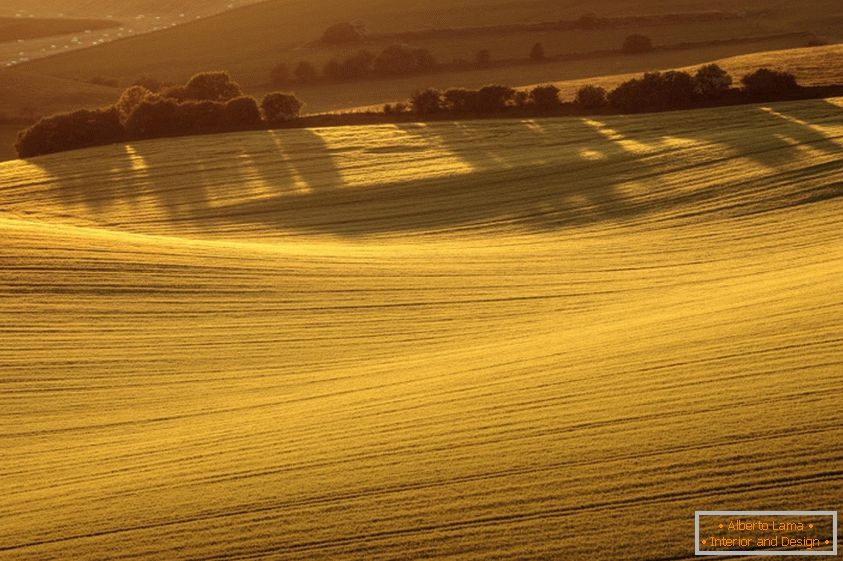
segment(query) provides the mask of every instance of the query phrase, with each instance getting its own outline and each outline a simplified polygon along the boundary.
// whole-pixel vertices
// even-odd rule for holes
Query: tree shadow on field
[[[166,211],[158,220],[176,221],[199,229],[226,232],[316,232],[343,236],[504,226],[544,230],[556,229],[603,221],[622,223],[650,214],[723,196],[712,173],[738,161],[772,176],[782,171],[802,157],[805,149],[840,160],[843,111],[836,103],[822,100],[646,115],[522,120],[504,119],[385,125],[336,129],[287,129],[138,142],[31,160],[50,175],[66,205],[86,204],[93,213],[106,213],[115,202],[134,204],[150,200]],[[724,172],[723,185],[739,186],[739,181]],[[688,172],[699,180],[691,189],[685,185]]]

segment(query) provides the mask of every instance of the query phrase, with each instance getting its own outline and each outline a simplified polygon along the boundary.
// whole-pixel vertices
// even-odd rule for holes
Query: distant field
[[[737,80],[756,69],[763,67],[775,68],[793,73],[803,85],[820,85],[843,84],[843,45],[828,46],[765,52],[727,58],[716,61]],[[574,80],[564,80],[554,83],[560,88],[562,97],[573,98],[579,88],[587,84],[599,85],[609,89],[614,88],[622,82],[635,77],[635,72],[602,77]],[[695,71],[697,66],[690,66],[683,69],[691,72]]]
[[[87,30],[104,29],[115,27],[120,24],[112,20],[84,19],[58,18],[30,18],[0,17],[0,42],[5,42],[52,36],[72,33],[83,32]]]
[[[552,3],[528,1],[515,3],[490,0],[472,0],[456,4],[443,0],[433,0],[421,8],[412,4],[370,0],[350,3],[338,0],[319,0],[303,4],[272,0],[226,12],[214,17],[140,37],[129,38],[103,47],[59,55],[24,65],[28,71],[72,78],[93,73],[127,81],[145,73],[172,80],[182,80],[200,69],[217,68],[229,70],[248,87],[265,83],[272,65],[282,61],[293,62],[302,58],[323,61],[337,53],[336,49],[313,45],[327,26],[338,21],[360,19],[367,23],[373,33],[399,32],[415,29],[488,25],[576,18],[589,11],[604,15],[624,15],[630,13],[676,13],[717,9],[728,11],[751,11],[745,19],[714,23],[689,23],[678,26],[657,26],[650,28],[560,32],[544,34],[503,34],[498,37],[447,38],[418,41],[418,46],[429,48],[445,60],[457,57],[472,57],[479,48],[487,48],[497,57],[526,56],[535,40],[545,41],[548,53],[577,52],[618,47],[625,35],[638,31],[651,33],[656,43],[709,40],[794,31],[824,33],[827,20],[843,13],[843,6],[836,0],[806,0],[800,7],[801,19],[793,21],[789,4],[779,0],[735,0],[726,7],[701,0],[687,0],[668,3],[652,0],[636,3],[635,11],[625,3],[609,0],[583,7],[581,2],[573,0]]]
[[[795,71],[806,84],[822,84],[840,82],[843,75],[843,45],[803,49],[801,39],[780,39],[745,45],[718,45],[691,50],[659,52],[631,57],[612,56],[590,59],[552,62],[536,65],[515,66],[467,72],[448,72],[390,80],[358,82],[338,86],[332,84],[298,87],[294,90],[307,104],[306,110],[314,112],[379,107],[384,103],[407,99],[414,90],[430,86],[445,89],[452,87],[476,87],[496,83],[518,86],[552,82],[575,81],[577,86],[585,83],[598,82],[608,85],[616,85],[632,75],[655,69],[672,69],[728,59],[745,52],[748,47],[773,52],[770,56],[757,59],[759,65],[784,66]],[[753,55],[748,55],[742,64],[732,67],[740,76],[748,69],[754,69]],[[263,86],[249,89],[250,93],[261,95],[275,88]],[[565,89],[566,95],[570,95],[571,89]]]
[[[710,509],[829,509],[843,498],[843,299],[843,189],[843,99],[626,117],[462,122],[260,132],[141,142],[0,164],[0,389],[1,558],[11,561],[171,561],[181,559],[544,561],[552,559],[623,561],[693,559],[693,512]]]
[[[120,90],[91,84],[85,82],[55,78],[23,72],[13,69],[0,68],[0,113],[18,117],[28,108],[38,115],[47,115],[70,108],[84,106],[97,106],[113,102],[120,93]]]
[[[170,0],[36,0],[3,0],[0,10],[0,15],[12,15],[16,14],[33,15],[92,16],[116,16],[114,17],[163,14],[185,14],[190,16],[218,12],[228,8],[253,3],[260,0],[202,0],[198,2],[174,2]]]

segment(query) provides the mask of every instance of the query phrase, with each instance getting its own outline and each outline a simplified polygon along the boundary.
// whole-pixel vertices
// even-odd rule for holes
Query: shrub
[[[176,132],[173,121],[178,104],[174,100],[160,97],[146,98],[129,116],[125,126],[128,136],[135,139],[152,138],[167,136]]]
[[[622,51],[626,54],[637,54],[651,51],[653,48],[652,42],[650,38],[644,35],[638,34],[634,34],[627,37],[624,41],[622,47]]]
[[[243,96],[228,101],[225,105],[225,120],[229,128],[236,129],[251,129],[260,126],[262,120],[260,111],[257,102],[253,97]]]
[[[414,49],[404,45],[393,45],[384,49],[372,62],[373,71],[377,74],[382,75],[399,75],[416,73],[428,71],[434,68],[436,64],[436,60],[430,52],[424,49]]]
[[[261,108],[265,121],[271,125],[277,125],[299,117],[304,104],[293,93],[272,93],[265,96],[261,103]]]
[[[607,105],[607,92],[603,87],[591,85],[585,85],[578,89],[575,98],[575,103],[585,109],[591,110],[600,108]]]
[[[318,78],[318,73],[315,67],[312,63],[306,61],[302,61],[295,67],[294,74],[297,80],[302,83],[310,83],[315,82]]]
[[[561,101],[559,96],[560,90],[554,85],[535,86],[529,93],[529,100],[533,107],[541,111],[551,111],[557,109],[561,106]]]
[[[478,110],[482,113],[494,113],[504,111],[513,99],[515,94],[515,90],[507,86],[495,85],[488,85],[477,91],[477,100]]]
[[[786,72],[778,71],[767,68],[761,68],[743,77],[742,82],[747,94],[753,97],[786,97],[798,91],[800,88],[794,75]]]
[[[410,102],[413,111],[418,114],[424,115],[437,113],[443,111],[443,101],[441,92],[438,89],[428,88],[414,92],[412,96]]]
[[[125,90],[114,106],[117,110],[122,124],[124,125],[131,114],[140,103],[149,96],[153,95],[151,91],[142,86],[135,85]]]
[[[118,142],[124,138],[124,129],[120,122],[119,114],[116,108],[112,107],[98,110],[82,110],[67,114],[57,115],[43,119],[19,133],[15,147],[20,158],[28,158],[40,155]]]
[[[453,113],[473,113],[478,111],[478,92],[474,90],[470,90],[461,88],[453,88],[444,92],[443,97],[443,104],[444,108]]]
[[[487,67],[491,65],[491,61],[492,59],[490,51],[487,49],[482,49],[476,53],[475,58],[475,62],[477,66],[483,67]]]
[[[545,50],[542,43],[539,42],[534,44],[530,52],[530,59],[534,61],[540,61],[545,60],[546,57]]]
[[[270,80],[273,85],[286,85],[290,80],[290,71],[289,66],[285,63],[280,63],[274,66],[270,72]]]
[[[523,109],[530,105],[530,95],[528,92],[521,90],[517,90],[513,97],[513,102],[516,107]]]
[[[190,79],[185,87],[185,99],[189,100],[206,101],[226,101],[243,95],[242,91],[237,83],[233,81],[227,72],[219,71],[215,72],[205,72],[197,74]]]
[[[732,77],[724,70],[719,66],[715,64],[710,64],[704,66],[699,69],[694,76],[694,85],[695,93],[704,99],[713,99],[722,96],[732,86]]]
[[[365,24],[361,22],[340,22],[329,27],[325,30],[322,36],[322,41],[331,44],[356,43],[365,40],[368,34]]]

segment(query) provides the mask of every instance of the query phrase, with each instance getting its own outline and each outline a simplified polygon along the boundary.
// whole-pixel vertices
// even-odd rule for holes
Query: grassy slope
[[[843,99],[632,117],[478,122],[254,133],[145,142],[0,164],[0,333],[0,423],[2,430],[0,559],[94,559],[252,558],[271,559],[691,559],[694,509],[828,509],[843,497],[843,422],[840,279],[843,274],[840,171],[843,140]]]

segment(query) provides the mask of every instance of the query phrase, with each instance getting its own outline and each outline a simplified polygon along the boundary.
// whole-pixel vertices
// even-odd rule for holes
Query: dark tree
[[[441,91],[431,88],[416,91],[412,96],[410,102],[412,109],[416,114],[425,115],[438,113],[443,110],[443,101]]]
[[[537,86],[530,90],[529,95],[530,104],[538,110],[547,112],[555,110],[561,107],[561,101],[559,96],[560,90],[554,85]]]
[[[623,83],[611,92],[608,97],[611,105],[617,109],[626,112],[655,111],[688,107],[693,102],[695,95],[693,78],[686,72],[669,71],[664,73],[656,72],[647,73],[641,78],[633,79]]]
[[[115,104],[117,110],[122,124],[125,124],[132,112],[146,99],[154,94],[149,90],[142,86],[135,85],[125,90],[121,96]]]
[[[414,49],[404,45],[393,45],[384,49],[373,61],[373,72],[379,75],[404,75],[429,71],[435,67],[436,61],[432,54],[428,51],[424,49]]]
[[[279,63],[271,70],[270,75],[271,83],[274,85],[285,85],[289,83],[290,79],[290,70],[289,66],[285,63]]]
[[[723,69],[719,66],[715,64],[710,64],[702,67],[694,74],[694,83],[695,93],[703,99],[715,99],[722,96],[731,86],[733,81],[731,76]]]
[[[578,89],[575,98],[575,103],[585,109],[591,110],[600,108],[607,105],[607,92],[603,87],[591,85],[586,85]]]
[[[373,54],[366,50],[362,50],[354,55],[343,60],[332,59],[323,67],[323,73],[325,77],[335,80],[354,80],[368,77],[373,71],[373,65],[376,58]]]
[[[171,99],[161,98],[150,98],[145,100],[130,114],[125,126],[128,137],[136,139],[157,138],[179,133],[174,129],[174,118],[178,103]]]
[[[188,99],[188,95],[187,90],[185,86],[166,86],[160,91],[160,95],[165,98],[180,102],[186,101]]]
[[[226,101],[244,95],[239,85],[231,79],[230,75],[226,72],[220,71],[214,72],[205,72],[197,74],[190,79],[185,87],[186,100],[209,101]]]
[[[538,42],[532,46],[530,53],[530,59],[537,62],[545,60],[546,57],[545,50],[542,43]]]
[[[462,88],[454,88],[443,92],[444,108],[453,113],[475,113],[479,111],[478,98],[478,92],[474,90],[470,90]]]
[[[225,105],[225,119],[228,127],[235,130],[256,128],[260,126],[262,121],[261,114],[257,102],[253,97],[243,96],[228,101]]]
[[[651,39],[644,35],[638,34],[634,34],[627,37],[624,41],[622,47],[622,51],[626,54],[636,54],[648,52],[654,49]]]
[[[71,113],[53,116],[43,119],[19,133],[15,147],[20,158],[30,158],[40,155],[118,142],[124,138],[124,129],[120,122],[118,111],[112,107],[107,109],[93,110],[82,110]]]
[[[315,67],[312,63],[306,61],[302,61],[295,67],[294,73],[296,80],[303,84],[312,83],[318,80],[318,73]]]
[[[786,98],[794,94],[799,91],[800,87],[794,75],[786,72],[774,70],[767,68],[761,68],[743,77],[742,81],[745,91],[749,96],[754,97]]]
[[[302,109],[304,105],[294,93],[278,93],[266,94],[261,103],[261,108],[265,121],[271,125],[277,125],[299,117]]]
[[[514,105],[518,108],[524,109],[530,106],[531,104],[530,94],[528,92],[521,90],[517,90],[514,95],[513,100]]]
[[[322,38],[323,42],[331,44],[358,43],[364,41],[368,34],[365,24],[361,22],[341,22],[331,26],[324,31]]]
[[[514,89],[506,86],[498,85],[488,85],[478,90],[478,108],[481,113],[493,113],[505,111],[510,102],[514,99],[515,93]]]
[[[175,134],[181,135],[213,133],[224,130],[226,122],[225,117],[225,105],[220,102],[206,101],[190,101],[178,104],[174,113],[172,126]]]
[[[482,67],[486,67],[490,66],[492,61],[491,52],[487,49],[482,49],[476,53],[475,57],[475,61],[476,65]]]

